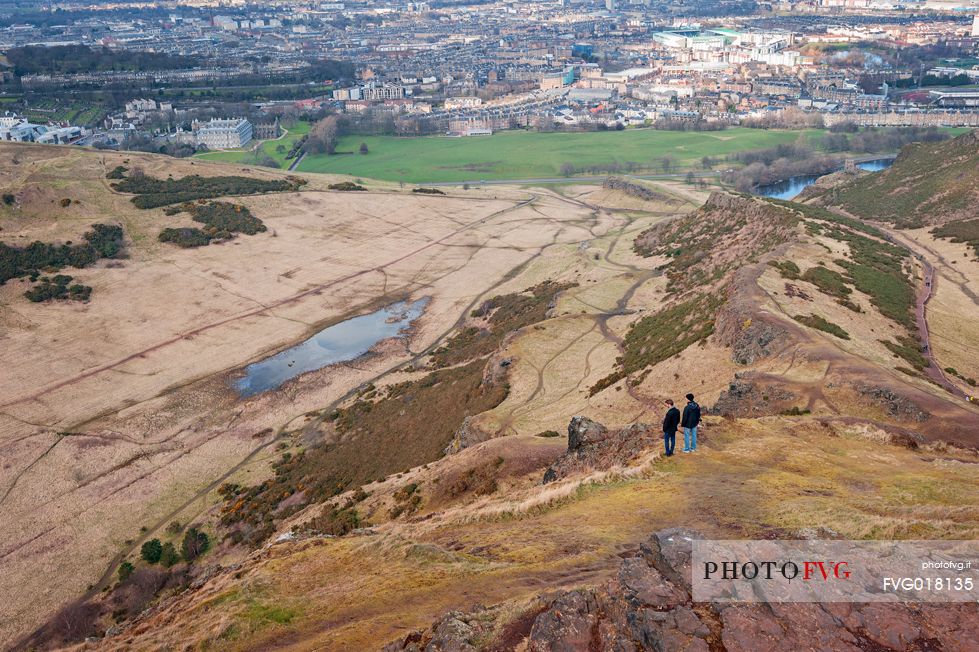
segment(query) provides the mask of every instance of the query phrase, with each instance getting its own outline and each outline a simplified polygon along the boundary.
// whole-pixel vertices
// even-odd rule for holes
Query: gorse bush
[[[90,297],[93,288],[79,284],[69,284],[74,278],[70,276],[58,274],[52,278],[42,277],[39,283],[24,293],[25,297],[34,303],[55,300],[70,300],[87,301]]]
[[[87,242],[83,244],[68,243],[57,245],[36,241],[25,247],[13,247],[0,242],[0,285],[13,278],[35,275],[42,270],[56,271],[65,267],[85,268],[100,258],[110,258],[118,256],[123,246],[123,231],[121,227],[113,225],[93,224],[92,229],[83,236]]]
[[[148,209],[201,199],[206,199],[228,195],[244,195],[291,191],[296,190],[305,184],[305,180],[294,177],[283,180],[266,180],[237,176],[203,177],[195,174],[178,179],[159,179],[143,175],[131,175],[112,185],[117,191],[138,195],[131,200],[138,208]]]
[[[200,229],[191,227],[181,227],[177,228],[166,228],[159,234],[158,238],[160,242],[166,242],[174,244],[182,248],[191,248],[205,246],[211,242],[211,237]]]
[[[799,315],[794,317],[794,320],[807,326],[833,335],[841,339],[849,340],[850,336],[844,329],[820,316],[815,314],[809,315]]]
[[[226,240],[234,238],[237,233],[252,235],[261,232],[265,232],[267,228],[261,220],[253,216],[248,207],[224,202],[209,202],[204,204],[188,203],[181,205],[180,209],[189,212],[194,221],[204,224],[205,228],[184,227],[164,229],[157,238],[162,242],[170,242],[184,248],[205,246],[216,240]]]

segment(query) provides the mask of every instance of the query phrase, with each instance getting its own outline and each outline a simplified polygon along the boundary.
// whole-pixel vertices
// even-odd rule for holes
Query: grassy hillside
[[[904,148],[892,167],[878,174],[864,176],[844,185],[828,190],[822,197],[823,203],[839,206],[850,213],[866,219],[882,220],[900,227],[918,227],[977,215],[977,200],[979,196],[979,135],[974,131],[945,142],[915,144]]]
[[[717,157],[744,150],[770,147],[795,141],[801,133],[812,135],[822,133],[815,130],[758,130],[737,128],[718,132],[693,133],[660,131],[651,129],[583,133],[538,133],[519,131],[500,132],[489,137],[431,137],[413,138],[349,136],[341,139],[338,150],[350,154],[307,156],[299,166],[299,171],[340,173],[384,180],[417,183],[423,182],[541,178],[560,176],[561,166],[569,162],[579,168],[595,165],[636,163],[650,172],[661,173],[661,158],[669,155],[681,168],[696,167],[704,156]],[[361,142],[366,143],[370,153],[364,156],[356,153]]]

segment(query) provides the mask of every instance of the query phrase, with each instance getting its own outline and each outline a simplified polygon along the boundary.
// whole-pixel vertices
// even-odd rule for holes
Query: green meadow
[[[824,133],[820,130],[769,130],[732,128],[715,132],[675,132],[650,129],[578,133],[543,133],[520,131],[504,131],[489,136],[455,137],[436,136],[430,137],[350,136],[341,138],[335,155],[306,156],[298,167],[298,171],[343,174],[389,181],[413,183],[548,178],[561,176],[562,165],[571,164],[580,169],[592,165],[635,163],[644,173],[661,173],[661,160],[668,155],[680,171],[698,168],[703,156],[720,157],[739,151],[770,147],[795,141],[801,134],[809,137]],[[367,143],[369,154],[358,154],[360,143]]]

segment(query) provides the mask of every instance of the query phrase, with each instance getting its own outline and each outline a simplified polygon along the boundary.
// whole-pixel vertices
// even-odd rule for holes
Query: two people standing
[[[701,412],[700,407],[694,400],[694,395],[689,393],[686,395],[687,403],[683,410],[682,415],[671,399],[664,401],[668,407],[663,423],[664,443],[666,456],[672,456],[675,448],[675,439],[678,428],[682,427],[684,435],[684,446],[681,452],[695,452],[697,447],[697,428],[701,420]]]

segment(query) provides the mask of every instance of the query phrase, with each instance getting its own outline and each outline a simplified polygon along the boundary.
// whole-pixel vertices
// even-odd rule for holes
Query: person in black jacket
[[[688,402],[683,411],[680,425],[683,429],[684,435],[684,447],[682,452],[695,452],[697,447],[697,428],[701,420],[701,412],[700,407],[694,400],[694,395],[689,393],[685,396]]]
[[[674,452],[676,432],[677,432],[680,420],[680,411],[674,406],[674,402],[668,398],[665,402],[668,408],[663,421],[664,444],[666,456],[672,456]]]

